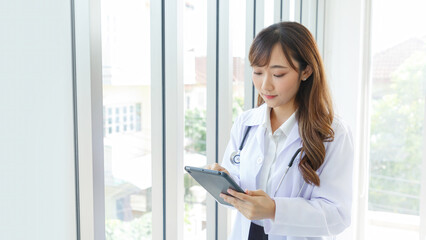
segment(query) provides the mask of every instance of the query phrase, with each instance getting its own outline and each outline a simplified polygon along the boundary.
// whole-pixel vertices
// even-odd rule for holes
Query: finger
[[[214,168],[213,164],[209,164],[205,166],[205,169],[214,170]]]
[[[229,176],[229,171],[228,173],[227,169],[216,163],[214,164],[213,165],[212,171],[213,170],[220,171],[222,172],[226,172]]]
[[[224,201],[234,206],[235,208],[240,209],[241,202],[242,201],[231,196],[221,193],[220,196],[220,197],[224,199]]]
[[[263,196],[268,195],[262,190],[247,190],[248,193],[247,194],[251,196]]]
[[[244,193],[241,193],[231,189],[227,189],[229,190],[227,192],[236,198],[240,199],[244,201],[250,201],[250,196]]]
[[[215,163],[210,166],[212,166],[212,170],[220,171],[222,171],[220,170],[224,168],[222,167],[217,163]]]

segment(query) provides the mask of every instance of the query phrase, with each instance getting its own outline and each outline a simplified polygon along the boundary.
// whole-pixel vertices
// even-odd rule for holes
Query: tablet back
[[[213,170],[198,168],[189,166],[185,166],[185,170],[204,188],[220,203],[226,205],[230,205],[219,196],[221,192],[222,193],[229,195],[226,191],[230,188],[239,192],[245,193],[238,185],[229,175],[224,172],[217,171]]]

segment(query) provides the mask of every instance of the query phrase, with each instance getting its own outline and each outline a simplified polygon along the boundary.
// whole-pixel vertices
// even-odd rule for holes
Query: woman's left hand
[[[251,220],[270,219],[275,220],[275,201],[267,194],[262,190],[257,190],[253,191],[245,190],[246,194],[235,191],[231,189],[228,189],[228,193],[233,196],[231,196],[221,193],[220,196],[228,203],[232,205],[248,219]]]

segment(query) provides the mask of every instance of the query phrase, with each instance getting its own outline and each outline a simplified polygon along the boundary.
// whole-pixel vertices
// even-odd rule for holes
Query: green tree
[[[146,240],[151,239],[152,232],[151,227],[152,229],[152,214],[153,213],[149,212],[138,218],[136,218],[131,221],[122,221],[118,219],[107,219],[105,225],[106,240]]]
[[[195,109],[193,110],[187,110],[185,114],[185,135],[186,139],[190,142],[185,147],[186,150],[192,152],[197,152],[204,155],[206,154],[206,110]]]
[[[185,114],[185,136],[189,143],[185,146],[186,151],[195,152],[205,155],[206,153],[206,110],[194,109],[192,110],[187,110]],[[243,112],[243,106],[244,100],[241,98],[235,98],[235,100],[233,103],[233,109],[232,114],[234,119]]]
[[[392,73],[390,85],[386,95],[372,102],[373,113],[371,117],[370,181],[369,200],[370,210],[381,210],[409,214],[419,215],[419,204],[421,172],[419,167],[422,163],[423,124],[424,116],[426,69],[426,51],[422,51],[411,56]]]

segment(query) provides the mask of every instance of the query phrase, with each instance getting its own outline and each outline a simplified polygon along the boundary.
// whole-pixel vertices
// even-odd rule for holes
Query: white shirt
[[[270,118],[271,107],[266,107],[264,123],[263,121],[262,125],[266,128],[265,135],[265,157],[263,161],[263,164],[257,177],[257,188],[265,191],[268,195],[272,197],[274,193],[274,189],[272,189],[272,183],[271,172],[275,172],[276,165],[274,163],[276,162],[277,154],[281,151],[284,146],[285,142],[291,131],[296,122],[295,112],[272,134],[272,130]],[[263,221],[252,221],[258,225],[263,226]]]
[[[352,173],[354,158],[352,135],[347,125],[336,115],[332,124],[334,132],[334,142],[323,142],[326,150],[324,162],[316,172],[320,179],[320,186],[305,183],[297,165],[300,160],[296,159],[292,168],[290,168],[284,180],[273,198],[276,204],[275,219],[263,219],[263,225],[270,240],[327,240],[332,239],[350,225],[351,219],[352,189]],[[262,124],[265,122],[266,103],[262,106],[243,112],[235,121],[232,128],[229,142],[224,154],[222,164],[229,172],[242,189],[254,190],[258,189],[257,177],[260,173],[266,154],[265,143],[266,139],[265,128]],[[277,169],[271,168],[270,171],[273,192],[277,187],[292,156],[303,145],[298,129],[297,120],[286,139],[282,149],[277,151],[277,157],[275,163]],[[239,240],[248,238],[251,221],[238,211],[229,240]],[[241,152],[241,164],[231,164],[230,155],[237,150],[248,126],[252,126]]]
[[[275,163],[277,155],[281,151],[284,146],[285,142],[291,131],[296,122],[295,115],[295,111],[273,134],[272,131],[270,116],[271,108],[267,106],[265,120],[262,125],[266,128],[265,135],[265,156],[263,165],[258,176],[257,185],[259,189],[264,190],[268,195],[272,196],[273,192],[271,188],[271,177],[270,173],[275,171]]]

